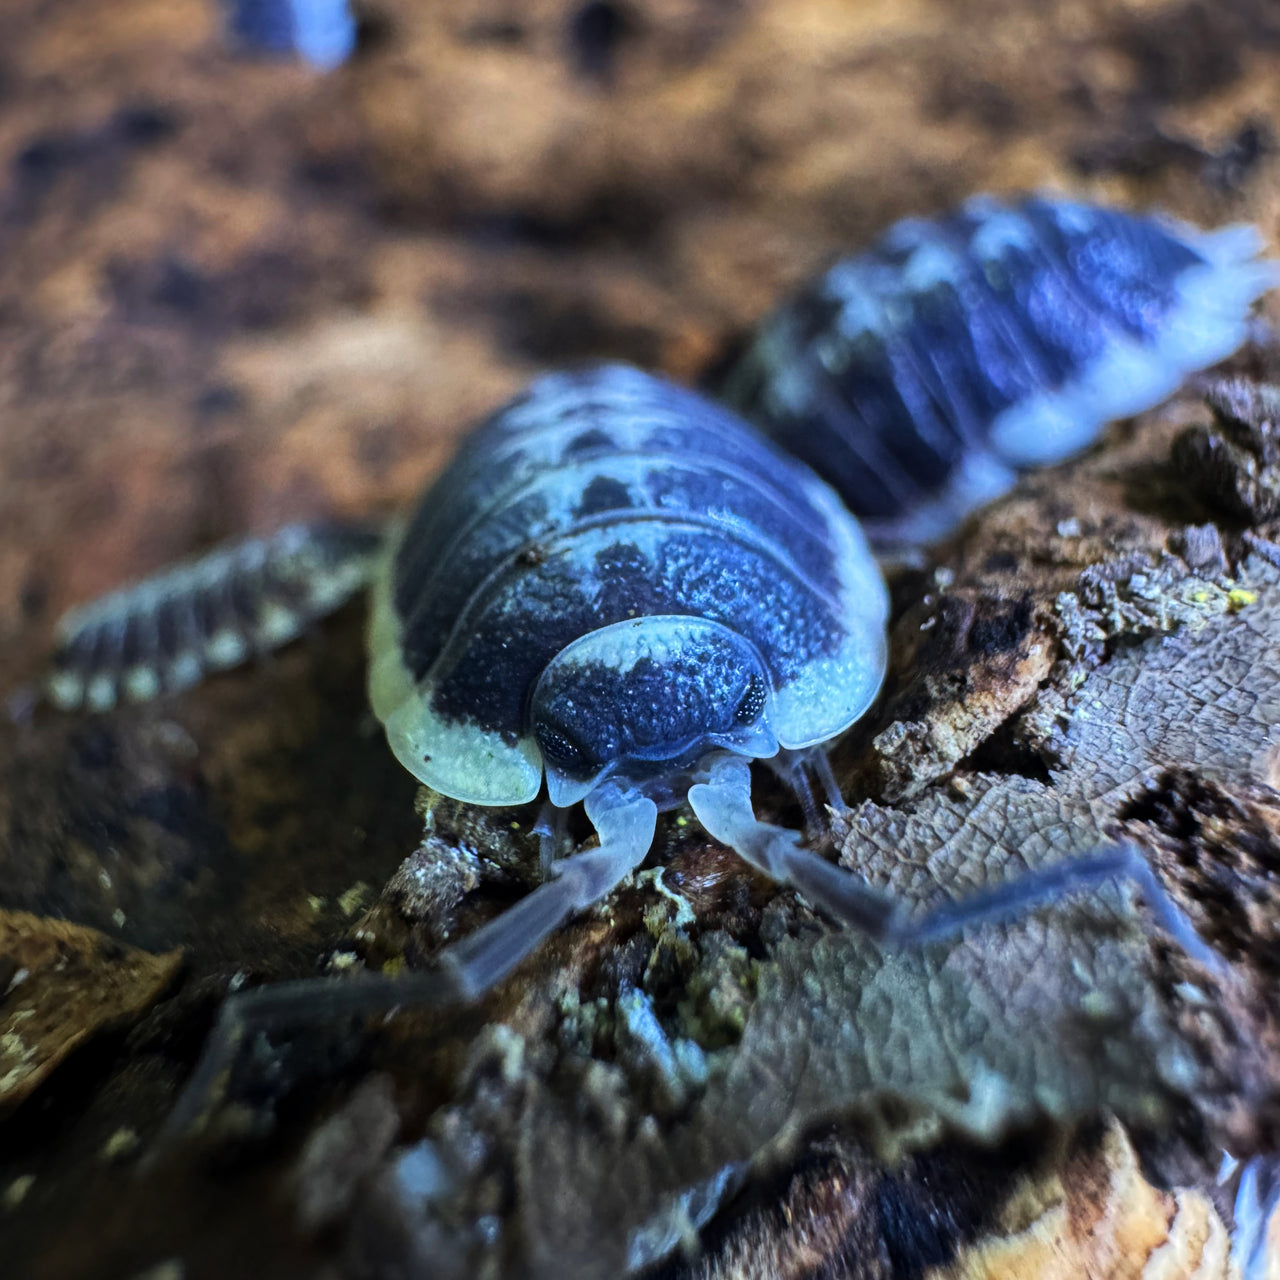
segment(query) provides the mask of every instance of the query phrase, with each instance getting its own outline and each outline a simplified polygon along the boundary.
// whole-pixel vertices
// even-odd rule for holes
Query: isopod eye
[[[542,721],[537,721],[534,727],[535,738],[545,760],[572,774],[590,770],[593,766],[586,753],[565,734]]]
[[[746,725],[755,721],[764,709],[766,702],[766,691],[764,683],[757,674],[752,673],[747,689],[737,707],[734,718],[736,724]]]

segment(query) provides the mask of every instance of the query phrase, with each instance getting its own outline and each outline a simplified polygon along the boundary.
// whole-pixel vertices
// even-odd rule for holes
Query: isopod
[[[1241,224],[1206,233],[1177,221],[1048,197],[1005,203],[982,195],[944,218],[901,220],[867,251],[834,263],[767,319],[725,383],[725,399],[833,485],[878,545],[928,543],[950,532],[965,515],[1011,488],[1017,469],[1060,461],[1090,444],[1107,422],[1148,409],[1173,393],[1188,374],[1220,361],[1244,343],[1251,303],[1280,282],[1280,263],[1257,258],[1263,244],[1255,228]]]

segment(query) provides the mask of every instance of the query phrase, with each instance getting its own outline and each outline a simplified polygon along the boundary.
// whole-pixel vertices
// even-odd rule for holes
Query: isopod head
[[[761,656],[745,638],[715,621],[676,615],[627,620],[593,631],[565,648],[545,668],[534,689],[531,707],[532,731],[542,755],[551,803],[563,807],[580,801],[606,777],[619,776],[638,782],[692,767],[711,750],[727,750],[753,757],[772,757],[780,744],[768,723],[770,681]]]

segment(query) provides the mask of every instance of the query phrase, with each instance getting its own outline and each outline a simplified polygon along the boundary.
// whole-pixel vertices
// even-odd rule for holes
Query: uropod
[[[795,887],[818,909],[890,946],[926,941],[1119,873],[1134,878],[1163,925],[1205,964],[1215,962],[1133,849],[1104,849],[917,917],[801,843],[800,833],[757,820],[751,802],[751,760],[769,760],[807,796],[806,769],[872,705],[886,669],[887,590],[855,510],[887,541],[938,536],[976,501],[1009,485],[1013,467],[1062,457],[1091,441],[1105,420],[1157,403],[1187,374],[1240,345],[1250,303],[1278,279],[1249,228],[1210,233],[1062,201],[985,202],[943,221],[901,223],[871,252],[839,264],[768,322],[728,383],[730,398],[774,438],[710,400],[635,369],[615,365],[547,375],[477,428],[413,512],[383,535],[294,529],[232,548],[108,597],[68,617],[50,696],[64,707],[152,696],[288,638],[370,578],[369,695],[397,759],[431,789],[468,804],[517,805],[545,795],[556,813],[582,802],[600,845],[550,863],[549,878],[503,914],[439,953],[434,971],[400,978],[264,987],[228,1000],[219,1031],[169,1128],[185,1125],[246,1027],[321,1008],[367,1009],[408,999],[470,1001],[500,980],[566,918],[606,897],[648,855],[659,811],[687,802],[707,831],[773,880]]]

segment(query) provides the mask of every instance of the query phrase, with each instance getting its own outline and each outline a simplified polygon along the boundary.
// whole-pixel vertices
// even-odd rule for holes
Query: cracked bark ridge
[[[894,624],[890,649],[893,656],[890,689],[882,714],[893,719],[872,741],[875,763],[868,784],[886,803],[909,799],[943,776],[981,744],[1022,705],[1031,699],[1049,673],[1056,655],[1056,620],[1045,610],[1036,607],[1030,594],[1015,587],[1010,591],[966,585],[927,592]]]

